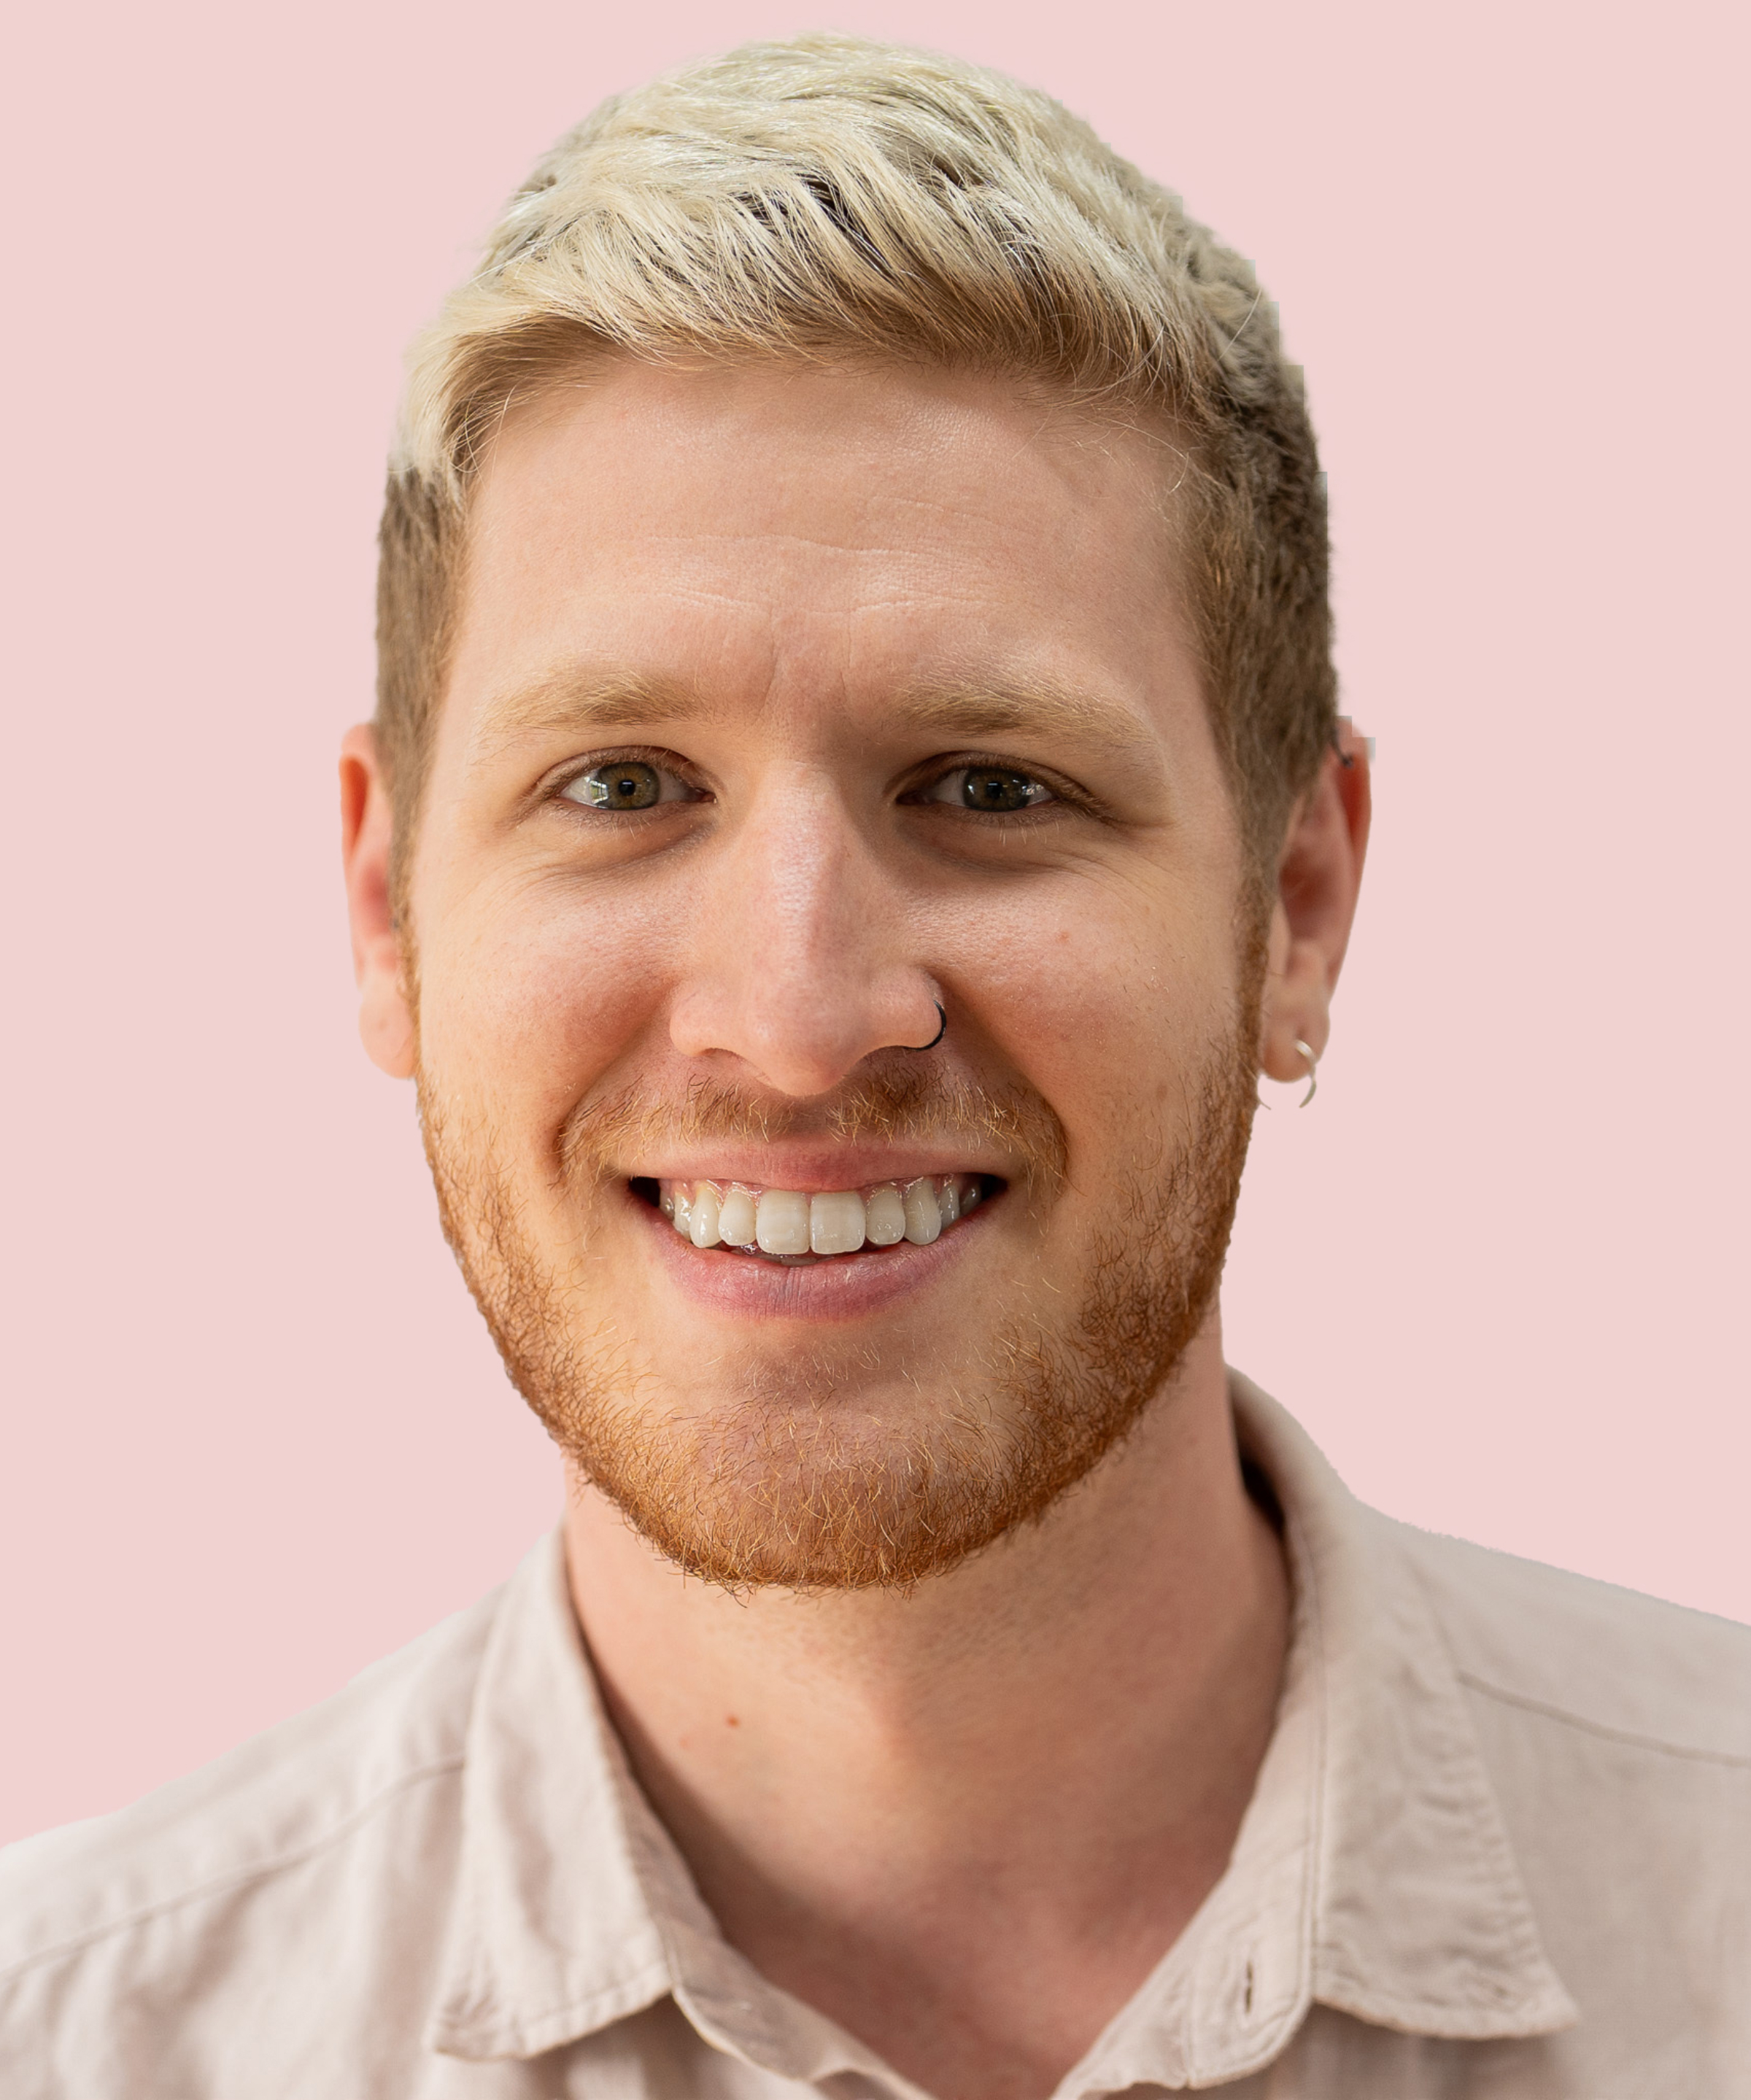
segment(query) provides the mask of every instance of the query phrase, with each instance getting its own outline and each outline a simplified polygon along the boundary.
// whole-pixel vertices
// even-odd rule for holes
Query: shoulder
[[[427,1813],[430,1794],[460,1770],[472,1688],[498,1599],[497,1591],[362,1674],[338,1695],[117,1813],[51,1831],[0,1851],[0,1992],[29,1973],[128,1938],[188,1950],[201,1912],[234,1915],[237,1899],[365,1842],[382,1842],[383,1824]],[[163,1922],[180,1914],[179,1929],[166,1935]]]
[[[1479,1697],[1527,1714],[1659,1754],[1751,1769],[1751,1627],[1475,1545],[1391,1522],[1392,1533],[1416,1568],[1436,1613],[1460,1679]]]

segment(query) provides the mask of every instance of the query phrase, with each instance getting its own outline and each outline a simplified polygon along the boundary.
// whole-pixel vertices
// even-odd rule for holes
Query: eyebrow
[[[1023,732],[1123,752],[1152,743],[1148,726],[1120,701],[1096,699],[1048,679],[1022,685],[971,679],[965,683],[903,690],[891,702],[891,718],[902,726],[964,743]],[[474,740],[476,755],[493,754],[524,739],[561,731],[608,731],[701,721],[722,712],[710,699],[680,685],[630,672],[587,672],[568,667],[493,699],[484,708]]]
[[[475,757],[495,755],[526,738],[564,731],[613,730],[657,723],[668,724],[701,719],[714,711],[702,697],[679,686],[629,673],[589,673],[566,668],[489,699],[482,709],[472,741]]]
[[[896,717],[908,726],[967,743],[1021,731],[1125,752],[1152,742],[1148,727],[1133,711],[1117,701],[1097,699],[1051,682],[1019,686],[973,682],[966,686],[904,692],[893,705]]]

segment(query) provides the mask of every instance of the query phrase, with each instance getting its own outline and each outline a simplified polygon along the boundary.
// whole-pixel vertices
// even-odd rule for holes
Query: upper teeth
[[[660,1203],[678,1231],[701,1248],[724,1243],[783,1257],[852,1253],[865,1244],[888,1246],[903,1239],[921,1245],[933,1242],[944,1229],[979,1202],[982,1185],[978,1176],[933,1177],[811,1194],[776,1189],[754,1189],[739,1183],[660,1181]]]

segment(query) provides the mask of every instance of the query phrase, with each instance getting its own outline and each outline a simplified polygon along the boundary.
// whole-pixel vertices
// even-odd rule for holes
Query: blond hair
[[[460,585],[468,496],[492,431],[511,404],[597,354],[649,360],[873,358],[975,369],[1060,387],[1090,409],[1164,418],[1186,456],[1174,496],[1211,717],[1256,873],[1271,872],[1289,810],[1335,733],[1324,488],[1298,371],[1283,358],[1275,315],[1249,267],[1059,104],[997,73],[931,54],[841,36],[811,35],[696,63],[601,106],[542,159],[493,230],[482,263],[414,344],[382,531],[378,729],[405,840],[418,804]]]

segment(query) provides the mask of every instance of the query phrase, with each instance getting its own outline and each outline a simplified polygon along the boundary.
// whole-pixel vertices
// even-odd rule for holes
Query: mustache
[[[1021,1180],[1031,1192],[1050,1198],[1062,1186],[1067,1174],[1068,1143],[1063,1123],[1039,1092],[1020,1083],[992,1088],[968,1075],[894,1067],[860,1074],[827,1100],[798,1104],[696,1074],[677,1098],[663,1098],[635,1085],[584,1097],[568,1118],[559,1140],[559,1163],[566,1178],[613,1179],[621,1170],[616,1162],[667,1148],[697,1148],[712,1141],[759,1143],[803,1136],[902,1143],[971,1135],[1019,1158]]]

